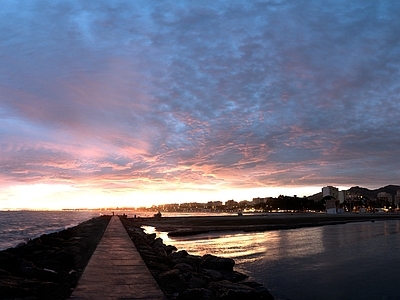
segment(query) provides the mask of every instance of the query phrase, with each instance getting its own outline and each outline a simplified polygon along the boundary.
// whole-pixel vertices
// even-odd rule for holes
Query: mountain
[[[372,199],[376,198],[377,194],[381,192],[385,192],[390,194],[394,197],[397,193],[397,190],[400,190],[400,186],[398,185],[387,185],[387,186],[379,188],[374,190],[370,190],[366,188],[359,187],[359,186],[352,187],[347,191],[353,194],[356,194],[364,196],[362,197],[367,197]]]
[[[400,190],[400,186],[398,185],[387,185],[387,186],[372,190],[365,188],[357,186],[351,188],[346,191],[350,192],[352,194],[356,194],[372,199],[376,198],[377,194],[381,192],[386,192],[392,195],[394,200],[394,196],[397,194],[397,190]],[[318,193],[308,197],[308,199],[316,201],[318,201],[322,199],[322,192]]]

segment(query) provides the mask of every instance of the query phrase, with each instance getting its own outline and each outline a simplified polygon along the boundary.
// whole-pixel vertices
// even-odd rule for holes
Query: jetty
[[[143,299],[166,300],[165,296],[147,267],[122,224],[118,216],[113,216],[110,221],[102,238],[90,260],[70,298],[75,300],[80,299]]]

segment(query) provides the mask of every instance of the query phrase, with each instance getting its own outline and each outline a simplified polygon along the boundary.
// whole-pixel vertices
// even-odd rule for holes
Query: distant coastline
[[[201,233],[221,231],[241,231],[250,232],[275,230],[292,229],[306,227],[310,227],[341,224],[356,222],[371,222],[391,220],[400,220],[400,213],[347,213],[335,215],[331,215],[324,213],[271,213],[269,214],[255,214],[240,216],[222,216],[218,215],[214,216],[190,217],[167,217],[157,218],[141,218],[136,221],[146,226],[151,226],[155,227],[157,231],[168,232],[168,236],[176,236],[193,235]]]

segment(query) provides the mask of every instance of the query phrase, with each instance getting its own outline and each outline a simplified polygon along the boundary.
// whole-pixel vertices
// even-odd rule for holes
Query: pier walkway
[[[77,286],[73,292],[70,298],[75,300],[80,299],[143,299],[165,300],[166,298],[145,264],[122,224],[118,216],[113,216],[102,238],[83,273]]]

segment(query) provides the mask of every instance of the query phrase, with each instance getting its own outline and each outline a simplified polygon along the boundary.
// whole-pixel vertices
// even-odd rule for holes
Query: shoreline
[[[311,227],[343,224],[357,222],[369,222],[392,220],[400,220],[400,214],[376,213],[348,213],[333,215],[322,213],[269,213],[271,214],[255,215],[231,216],[205,216],[146,218],[140,218],[135,220],[145,226],[150,226],[155,227],[157,231],[164,232],[168,232],[168,236],[173,237],[194,235],[204,233],[222,231],[233,231],[256,232],[275,230],[284,230]]]

